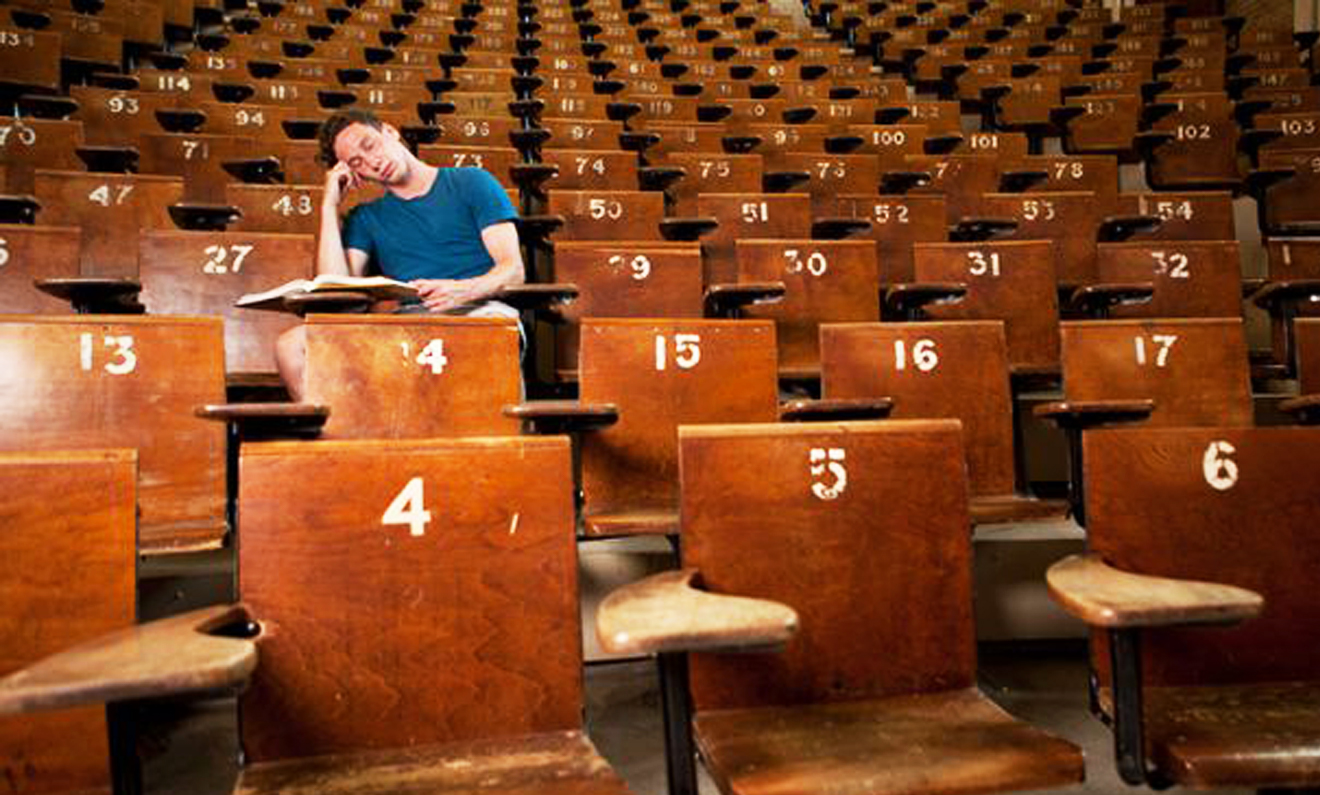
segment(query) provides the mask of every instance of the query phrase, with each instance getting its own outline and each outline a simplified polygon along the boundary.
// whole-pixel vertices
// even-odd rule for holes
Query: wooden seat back
[[[659,225],[664,218],[664,195],[659,192],[625,191],[571,191],[557,190],[548,193],[547,212],[565,217],[565,225],[555,233],[554,240],[661,240]]]
[[[5,531],[0,537],[0,671],[4,675],[73,645],[131,626],[135,620],[136,509],[137,461],[132,450],[89,450],[82,452],[29,452],[0,454],[0,511],[5,517]],[[0,718],[0,769],[13,792],[87,792],[109,787],[105,714],[98,706]]]
[[[0,189],[9,194],[31,194],[34,189],[34,171],[39,168],[81,171],[84,167],[74,150],[83,144],[83,127],[82,122],[27,118],[0,117]]]
[[[79,275],[79,256],[80,236],[78,228],[67,227],[15,225],[0,225],[0,313],[15,314],[68,314],[68,303],[36,290],[34,280],[53,278],[71,278]]]
[[[281,313],[257,311],[235,307],[235,301],[244,294],[258,292],[291,280],[311,277],[315,255],[315,241],[313,236],[248,232],[169,232],[142,232],[139,244],[139,272],[143,288],[141,301],[152,314],[194,314],[222,316],[225,320],[226,362],[228,372],[274,372],[273,345],[279,334],[296,323],[295,317]]]
[[[419,315],[312,315],[307,318],[306,401],[330,406],[332,413],[323,433],[324,438],[357,439],[401,439],[452,436],[518,434],[517,422],[501,416],[502,406],[520,402],[519,335],[515,320],[508,319]]]
[[[1151,282],[1154,286],[1154,294],[1148,303],[1115,307],[1110,314],[1116,317],[1240,317],[1242,313],[1241,267],[1238,242],[1232,241],[1178,241],[1171,243],[1106,243],[1097,245],[1097,278],[1100,283]]]
[[[1059,357],[1057,281],[1054,270],[1055,259],[1052,241],[1006,241],[983,243],[918,244],[914,246],[915,276],[917,282],[967,284],[967,296],[952,305],[931,307],[928,314],[937,319],[1003,320],[1005,328],[1010,366],[1017,371],[1052,371],[1058,368]]]
[[[1068,321],[1060,324],[1065,399],[1071,401],[1154,399],[1155,407],[1147,423],[1159,426],[1249,426],[1254,422],[1246,346],[1241,319],[1163,319],[1151,320]]]
[[[740,283],[784,282],[787,291],[781,300],[766,305],[749,307],[743,311],[747,317],[775,320],[781,375],[817,377],[820,369],[819,330],[821,322],[878,321],[880,316],[880,287],[875,247],[869,240],[823,241],[803,240],[744,240],[736,243]]]
[[[584,512],[588,534],[600,516],[648,511],[673,512],[678,503],[677,426],[687,423],[770,422],[777,419],[776,345],[774,324],[764,320],[638,319],[587,319],[581,323],[580,362],[580,398],[585,404],[612,403],[619,408],[619,421],[607,429],[584,435],[582,446],[582,485],[586,500]]]
[[[176,228],[169,215],[168,207],[181,201],[184,187],[181,178],[128,174],[111,174],[38,170],[34,175],[34,192],[42,206],[38,218],[45,224],[80,227],[79,274],[85,276],[136,277],[139,273],[139,230],[171,230]]]
[[[808,237],[811,233],[812,212],[811,197],[805,193],[764,194],[757,191],[748,193],[702,193],[697,198],[697,215],[716,218],[720,225],[701,240],[704,257],[706,285],[737,282],[738,270],[736,244],[738,240],[752,238],[762,239]]]
[[[948,228],[946,203],[943,196],[914,194],[877,196],[845,194],[837,197],[837,215],[868,220],[871,225],[868,235],[875,243],[881,284],[888,285],[911,282],[914,278],[913,246],[917,243],[936,243],[946,241]]]
[[[971,686],[976,675],[972,624],[966,469],[958,423],[948,420],[792,425],[686,426],[680,429],[684,565],[698,568],[707,590],[770,599],[790,605],[798,614],[801,628],[780,655],[696,654],[690,656],[692,698],[697,711],[776,704],[849,701],[905,693],[951,690]]]
[[[1023,240],[1049,240],[1054,242],[1056,278],[1061,286],[1076,286],[1096,281],[1096,233],[1106,213],[1106,208],[1097,194],[1087,191],[1041,193],[989,193],[982,195],[981,206],[983,213],[990,218],[1004,218],[1016,221],[1019,226],[1008,238]]]
[[[960,419],[968,464],[970,491],[973,496],[1009,495],[1015,490],[1012,404],[1003,324],[996,321],[825,324],[821,326],[822,396],[828,399],[890,397],[895,401],[890,416],[895,419]]]
[[[1195,191],[1128,194],[1121,194],[1118,201],[1118,212],[1123,215],[1148,215],[1160,218],[1162,224],[1155,230],[1135,234],[1132,239],[1185,240],[1236,240],[1232,194],[1224,191]]]
[[[1320,318],[1299,318],[1294,321],[1299,391],[1303,395],[1320,393]]]
[[[1209,689],[1216,685],[1315,680],[1320,667],[1320,605],[1315,598],[1316,572],[1320,564],[1315,538],[1320,522],[1320,504],[1306,497],[1320,487],[1320,428],[1110,428],[1086,433],[1084,440],[1088,515],[1087,532],[1091,550],[1121,569],[1145,574],[1217,582],[1246,588],[1263,595],[1265,608],[1259,617],[1233,627],[1184,627],[1142,633],[1143,679],[1150,685],[1191,685]],[[1101,671],[1108,668],[1097,648],[1094,662]],[[1286,732],[1283,724],[1271,727]]]
[[[137,448],[140,473],[140,546],[147,553],[217,547],[224,536],[225,429],[194,416],[195,407],[224,401],[223,333],[220,318],[93,316],[4,316],[0,318],[0,360],[11,363],[0,375],[4,432],[0,437],[0,451],[59,450],[114,447]]]
[[[248,444],[243,446],[240,506],[244,534],[237,567],[240,594],[265,629],[257,641],[262,661],[240,702],[242,747],[248,764],[376,749],[417,747],[463,740],[580,729],[582,694],[570,454],[565,437]]]

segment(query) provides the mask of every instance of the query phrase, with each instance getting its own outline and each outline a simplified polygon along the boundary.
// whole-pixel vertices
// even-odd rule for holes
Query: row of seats
[[[597,618],[602,645],[615,652],[658,656],[665,694],[671,791],[693,792],[693,742],[723,791],[985,791],[1067,785],[1082,778],[1078,750],[1008,717],[975,688],[969,526],[1062,515],[1063,505],[1026,496],[1020,390],[1059,383],[1058,400],[1040,407],[1072,440],[1072,517],[1084,523],[1091,555],[1058,564],[1049,584],[1064,606],[1111,633],[1112,663],[1097,655],[1096,709],[1115,723],[1120,772],[1130,782],[1313,786],[1316,700],[1305,628],[1314,622],[1310,583],[1314,430],[1253,427],[1251,361],[1240,307],[1246,289],[1276,312],[1280,343],[1269,376],[1296,376],[1301,393],[1317,390],[1320,323],[1303,317],[1310,241],[1271,239],[1271,285],[1242,282],[1233,195],[1255,191],[1269,220],[1302,169],[1247,178],[1169,167],[1188,119],[1176,88],[1245,91],[1294,67],[1284,46],[1206,15],[1207,29],[1161,5],[1125,9],[1118,19],[1049,2],[819,4],[806,10],[845,50],[751,3],[428,4],[307,2],[194,12],[201,28],[164,50],[121,48],[118,63],[80,69],[74,49],[57,50],[63,81],[41,96],[15,92],[10,142],[46,123],[76,130],[58,164],[5,155],[13,212],[40,225],[5,225],[1,274],[25,288],[34,275],[79,277],[45,285],[90,309],[147,310],[148,315],[36,316],[6,306],[0,356],[10,362],[4,460],[16,525],[69,527],[38,547],[21,533],[6,558],[16,569],[89,570],[86,594],[13,575],[17,616],[70,615],[93,603],[113,615],[17,647],[4,672],[109,629],[120,637],[3,680],[0,712],[108,701],[109,732],[93,718],[82,743],[65,717],[41,741],[25,715],[4,738],[10,779],[104,783],[103,753],[81,753],[73,775],[60,751],[109,748],[116,788],[134,792],[133,721],[143,697],[241,687],[242,791],[322,790],[331,776],[377,786],[623,792],[583,732],[575,539],[653,533],[679,539],[683,567],[611,596]],[[234,296],[310,272],[319,189],[308,137],[325,110],[349,102],[378,107],[432,163],[489,168],[517,200],[533,285],[504,297],[555,320],[520,374],[518,332],[511,320],[309,315],[307,405],[232,403],[237,373],[266,370],[269,337],[288,317],[231,311]],[[133,557],[228,545],[237,549],[238,604],[132,628]],[[1144,119],[1127,140],[1100,154],[1072,149],[1111,86],[1074,87],[1134,71]],[[1240,108],[1224,127],[1262,155],[1285,138],[1251,134],[1264,111]],[[1120,192],[1120,163],[1141,158],[1155,193]],[[1237,629],[1155,631],[1154,623],[1224,623],[1253,617],[1265,603],[1270,613]],[[964,48],[965,72],[930,57],[937,46]],[[57,551],[115,559],[50,564]],[[1234,715],[1191,728],[1224,701]],[[34,271],[59,250],[64,271]],[[1232,582],[1195,587],[1155,576]],[[1096,428],[1143,419],[1149,429]],[[1066,97],[1095,107],[1058,112]],[[293,433],[321,441],[262,442]],[[1290,401],[1307,419],[1313,398]]]

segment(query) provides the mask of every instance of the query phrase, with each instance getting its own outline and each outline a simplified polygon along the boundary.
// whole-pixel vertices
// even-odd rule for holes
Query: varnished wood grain
[[[219,318],[92,316],[0,317],[0,451],[130,447],[138,449],[140,477],[140,542],[144,553],[217,547],[224,535],[224,428],[192,416],[196,406],[223,401],[224,385],[222,328]],[[132,370],[127,354],[120,354],[122,338],[131,338]],[[83,345],[89,346],[90,360],[83,360]],[[118,375],[106,370],[109,365],[126,372]]]
[[[880,285],[874,244],[866,240],[831,241],[742,239],[736,243],[739,282],[783,281],[787,289],[783,298],[771,304],[748,307],[743,314],[748,317],[775,320],[780,370],[818,374],[821,364],[819,347],[820,325],[827,322],[880,321]]]
[[[596,632],[603,648],[610,653],[650,654],[671,651],[763,649],[781,645],[792,637],[798,626],[797,614],[788,606],[769,601],[709,593],[694,587],[695,569],[685,569],[657,574],[614,591],[601,604],[597,614]]]
[[[1245,589],[1216,583],[1184,580],[1135,574],[1116,569],[1095,555],[1074,555],[1056,563],[1048,569],[1047,578],[1051,595],[1068,610],[1093,626],[1112,628],[1189,624],[1229,624],[1251,618],[1260,613],[1263,603],[1260,595]]]
[[[208,633],[247,616],[238,606],[214,606],[120,630],[67,649],[32,664],[0,680],[0,714],[56,709],[88,704],[216,689],[242,683],[257,665],[256,647],[251,640],[215,636]]]
[[[619,423],[582,438],[583,487],[586,497],[585,514],[625,514],[637,512],[674,511],[678,501],[677,426],[688,423],[774,421],[777,417],[777,390],[774,327],[770,321],[586,319],[582,325],[580,397],[584,403],[614,403],[619,409]],[[679,366],[675,338],[680,334],[696,336],[701,355],[692,368]],[[664,370],[656,368],[656,337],[664,337]]]
[[[44,295],[33,285],[36,280],[78,276],[78,255],[80,235],[78,228],[42,226],[2,225],[0,229],[0,240],[7,255],[4,266],[0,268],[0,312],[20,314],[66,314],[69,310],[67,304],[53,297]]]
[[[1075,321],[1059,324],[1063,348],[1064,392],[1067,401],[1151,399],[1155,406],[1148,423],[1163,426],[1194,425],[1248,426],[1253,420],[1245,337],[1240,319],[1161,319],[1141,321]],[[1163,367],[1159,363],[1163,344],[1155,337],[1175,338],[1165,354]],[[1138,359],[1138,337],[1145,363]]]
[[[568,441],[564,438],[511,437],[416,441],[341,441],[245,444],[239,510],[242,523],[239,590],[263,629],[258,644],[262,662],[240,704],[243,748],[251,762],[579,729],[581,725],[580,641],[576,597],[572,491]],[[422,497],[413,508],[430,512],[430,521],[418,526],[385,523],[388,508],[415,477]]]
[[[1320,509],[1313,497],[1320,485],[1320,429],[1314,428],[1139,428],[1089,431],[1083,440],[1090,549],[1115,568],[1146,575],[1222,583],[1253,591],[1265,599],[1261,616],[1231,628],[1191,628],[1144,632],[1143,652],[1145,680],[1152,685],[1207,685],[1313,680],[1320,669],[1320,647],[1311,640],[1320,636],[1320,606],[1315,598],[1320,560],[1316,539]],[[1207,469],[1221,486],[1238,476],[1229,488],[1214,488],[1207,479]]]
[[[0,599],[0,673],[7,674],[61,649],[131,625],[134,621],[136,456],[130,451],[0,453]],[[109,785],[105,720],[99,706],[44,714],[0,717],[0,778],[11,791],[72,790]]]
[[[1067,786],[1082,781],[1082,757],[1075,747],[1013,718],[973,688],[831,704],[703,712],[695,720],[699,746],[721,791],[741,795],[782,795],[805,792],[828,792],[832,795],[897,795],[916,792],[963,793]]]
[[[811,197],[804,193],[762,194],[758,191],[746,193],[708,193],[697,196],[697,215],[717,218],[720,225],[701,240],[706,285],[737,282],[738,278],[736,242],[741,239],[755,238],[768,239],[801,238],[811,234]]]
[[[234,302],[244,294],[265,291],[291,280],[311,277],[315,256],[315,241],[312,236],[254,232],[170,232],[143,232],[139,245],[139,272],[143,287],[141,299],[152,314],[190,314],[222,316],[225,320],[227,370],[238,372],[274,372],[274,341],[282,331],[297,323],[284,313],[256,312],[235,307]]]
[[[237,785],[236,795],[360,795],[370,793],[401,795],[442,795],[477,792],[504,795],[626,795],[628,789],[581,731],[567,731],[507,739],[491,739],[335,757],[265,763],[246,767]]]
[[[306,393],[308,402],[328,405],[332,412],[325,429],[325,438],[416,438],[457,435],[502,435],[518,433],[517,421],[502,415],[501,407],[520,402],[519,334],[514,320],[417,315],[381,316],[312,315],[307,319],[307,354]],[[437,373],[434,366],[417,359],[436,340],[446,360]]]
[[[1162,242],[1108,243],[1097,246],[1097,280],[1102,283],[1112,282],[1149,281],[1155,286],[1151,301],[1135,305],[1114,307],[1112,317],[1242,317],[1241,266],[1238,243],[1234,241],[1184,241],[1176,243]]]
[[[967,285],[967,295],[959,302],[930,308],[929,313],[935,319],[1003,320],[1009,361],[1011,366],[1058,367],[1059,353],[1057,292],[1053,247],[1051,241],[1006,241],[986,243],[917,244],[914,248],[915,277],[918,282],[961,282]],[[998,276],[991,258],[999,257]]]
[[[1302,395],[1311,395],[1320,393],[1320,318],[1297,318],[1294,322],[1295,336],[1297,348],[1297,360],[1299,391]]]
[[[780,655],[697,654],[691,659],[692,696],[698,710],[850,700],[971,686],[975,667],[971,625],[970,543],[968,531],[966,469],[957,422],[951,420],[764,425],[685,426],[680,430],[684,565],[699,569],[705,588],[715,593],[771,600],[790,606],[799,614],[801,629]],[[848,482],[834,498],[817,496],[826,486],[838,486],[838,473],[818,459],[819,472],[812,474],[811,450],[841,451]]]

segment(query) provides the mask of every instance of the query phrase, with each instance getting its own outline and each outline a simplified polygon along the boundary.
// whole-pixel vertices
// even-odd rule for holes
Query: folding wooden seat
[[[753,191],[745,193],[702,193],[697,196],[696,207],[697,217],[714,217],[720,224],[713,232],[703,238],[707,284],[732,282],[736,280],[737,268],[733,242],[746,237],[769,238],[804,237],[811,235],[812,225],[811,198],[806,194],[767,194]]]
[[[1312,627],[1320,620],[1317,610],[1314,547],[1316,502],[1297,498],[1316,489],[1320,431],[1309,428],[1220,428],[1113,429],[1087,433],[1088,552],[1054,564],[1047,576],[1052,597],[1093,628],[1091,663],[1096,678],[1092,706],[1113,728],[1117,769],[1125,782],[1152,786],[1310,788],[1320,779],[1316,762],[1320,736],[1315,717],[1320,700]]]
[[[139,243],[139,273],[143,288],[141,301],[152,314],[201,315],[222,316],[225,320],[225,346],[227,370],[233,373],[274,373],[274,339],[293,323],[293,317],[279,313],[250,311],[233,306],[243,294],[258,292],[294,279],[311,277],[315,258],[315,240],[311,234],[296,235],[250,232],[143,231]]]
[[[800,189],[812,196],[813,214],[823,216],[833,212],[836,197],[841,194],[878,193],[880,183],[879,160],[875,155],[851,155],[809,154],[789,152],[781,156],[778,161],[786,170],[809,173],[811,179]]]
[[[156,113],[160,110],[175,110],[181,107],[179,97],[174,94],[159,92],[152,93],[86,86],[71,86],[69,96],[79,104],[75,118],[83,123],[86,144],[98,146],[135,146],[140,135],[147,133],[162,133],[167,131],[158,121]]]
[[[30,118],[0,117],[0,189],[9,194],[31,194],[34,189],[33,171],[38,168],[70,170],[81,170],[85,167],[75,152],[83,143],[83,126],[81,122]]]
[[[518,186],[511,169],[523,162],[519,152],[511,147],[481,146],[459,146],[446,144],[418,146],[418,156],[427,163],[442,167],[469,167],[482,168],[495,176],[502,186],[509,188]]]
[[[556,169],[556,173],[544,184],[550,190],[591,191],[635,191],[639,189],[638,162],[637,153],[615,149],[594,149],[575,148],[571,149],[545,149],[541,154],[542,162]]]
[[[0,312],[7,314],[65,314],[69,311],[67,303],[43,293],[34,287],[34,281],[55,278],[71,278],[79,276],[79,259],[80,237],[78,228],[45,225],[39,226],[4,224],[0,226]]]
[[[646,579],[612,593],[598,611],[597,634],[610,652],[658,653],[671,701],[669,756],[671,792],[696,792],[692,736],[713,779],[724,793],[759,791],[904,793],[993,791],[1064,785],[1081,781],[1083,760],[1075,747],[1010,718],[976,689],[966,465],[957,422],[938,420],[779,425],[687,426],[680,430],[684,569]],[[922,605],[920,632],[892,604]],[[821,588],[825,581],[850,583],[849,588]]]
[[[507,411],[533,423],[589,420],[612,408],[618,423],[583,433],[581,440],[582,530],[587,537],[678,533],[677,427],[682,424],[732,422],[772,422],[778,418],[774,323],[758,320],[646,319],[584,318],[580,326],[579,403],[527,403]],[[740,374],[735,380],[727,377],[732,371]]]
[[[838,197],[836,213],[841,216],[862,219],[870,221],[870,230],[866,234],[875,242],[880,284],[886,286],[914,281],[913,244],[925,242],[935,243],[947,241],[947,211],[944,197],[939,195],[921,195],[909,193],[902,195],[842,195]]]
[[[262,792],[332,786],[360,792],[402,775],[410,785],[434,791],[491,788],[620,795],[629,792],[583,734],[580,649],[569,450],[565,439],[503,439],[250,445],[244,448],[242,510],[246,528],[237,571],[243,604],[209,608],[99,641],[111,659],[131,659],[140,647],[165,656],[150,666],[129,666],[106,688],[105,670],[73,650],[49,664],[66,664],[55,686],[34,667],[35,688],[11,677],[3,688],[5,711],[36,708],[57,687],[63,703],[107,699],[113,711],[122,700],[244,684],[238,707],[243,764],[235,791]],[[288,484],[311,475],[305,504],[341,507],[305,518],[288,509]],[[399,696],[382,705],[372,687],[340,687],[346,681],[371,682]],[[355,472],[352,500],[333,472]],[[539,642],[505,641],[512,627]],[[296,663],[310,655],[321,660],[315,673]],[[462,686],[435,688],[437,665],[446,679]],[[383,622],[397,630],[381,635],[372,629]],[[291,569],[309,575],[289,579]],[[403,599],[387,596],[402,587]]]
[[[1106,155],[1031,155],[1004,166],[1000,184],[1008,183],[1008,190],[1018,190],[1058,192],[1085,191],[1093,193],[1103,214],[1112,214],[1115,210],[1119,188],[1118,164],[1116,158]]]
[[[1085,113],[1068,121],[1065,126],[1065,149],[1071,153],[1080,154],[1112,154],[1126,158],[1133,154],[1134,139],[1138,131],[1142,98],[1138,93],[1125,94],[1094,93],[1080,96],[1064,96],[1064,105],[1084,108]]]
[[[136,278],[138,274],[138,235],[140,229],[167,230],[176,228],[167,209],[181,201],[183,193],[183,180],[171,177],[128,174],[109,174],[38,170],[34,177],[34,193],[43,206],[38,216],[43,224],[77,227],[81,230],[78,258],[79,268],[70,275]]]
[[[7,316],[0,321],[0,347],[4,360],[23,364],[6,370],[3,377],[5,428],[0,448],[6,451],[57,450],[120,447],[137,448],[141,476],[139,544],[145,553],[154,554],[219,547],[224,534],[224,431],[192,416],[195,406],[222,401],[224,393],[223,333],[220,319],[107,316]]]
[[[555,232],[555,240],[661,240],[660,227],[665,218],[663,193],[657,192],[627,191],[574,191],[557,190],[548,192],[547,213],[565,217],[564,225]]]
[[[1258,129],[1278,131],[1280,137],[1263,145],[1262,151],[1273,151],[1314,150],[1320,147],[1320,112],[1278,113],[1269,112],[1256,115],[1254,122]]]
[[[55,32],[33,30],[17,26],[8,19],[0,20],[0,29],[6,45],[0,49],[0,86],[6,94],[15,97],[21,93],[34,92],[45,94],[59,93],[61,82],[60,62],[61,36]]]
[[[974,523],[1018,521],[1034,518],[1062,518],[1066,505],[1022,495],[1019,455],[1015,455],[1016,433],[1003,324],[986,320],[957,322],[875,323],[822,324],[820,333],[823,398],[892,398],[891,417],[899,420],[953,418],[962,421],[963,443],[967,454],[971,518]]]
[[[1098,290],[1104,290],[1106,285],[1149,283],[1154,290],[1150,300],[1142,304],[1114,306],[1109,313],[1116,317],[1147,317],[1151,318],[1200,317],[1240,318],[1242,314],[1242,277],[1238,242],[1232,241],[1180,241],[1175,244],[1148,241],[1142,242],[1102,243],[1096,246],[1096,273]]]
[[[1155,229],[1139,231],[1133,235],[1133,239],[1188,240],[1236,240],[1232,195],[1226,191],[1188,191],[1129,194],[1120,194],[1118,198],[1118,215],[1152,216],[1160,218],[1161,224]]]
[[[1153,144],[1147,155],[1147,183],[1155,190],[1212,190],[1237,187],[1242,177],[1238,165],[1238,128],[1227,96],[1219,93],[1198,94],[1166,94],[1161,96],[1161,105],[1155,106],[1160,114],[1152,124],[1150,133],[1138,137]],[[1147,114],[1154,113],[1152,106],[1147,106]]]
[[[1083,460],[1083,431],[1104,424],[1141,420],[1154,427],[1204,426],[1209,427],[1239,427],[1253,424],[1253,409],[1245,335],[1241,318],[1066,321],[1060,324],[1064,401],[1035,407],[1035,415],[1055,421],[1069,434],[1073,511],[1078,524],[1087,525],[1087,509],[1082,502]]]
[[[821,323],[878,321],[880,317],[880,286],[875,245],[869,240],[830,241],[799,239],[744,239],[736,241],[739,283],[784,282],[786,289],[783,298],[770,305],[747,307],[741,314],[748,317],[775,320],[780,378],[792,381],[819,380],[821,364],[819,341]]]
[[[763,172],[761,156],[754,154],[731,155],[720,152],[675,152],[666,157],[665,164],[684,169],[684,175],[668,192],[672,202],[672,213],[681,216],[703,215],[699,207],[700,194],[731,194],[736,193],[759,194],[763,188]]]
[[[908,156],[906,170],[926,173],[931,177],[908,190],[912,194],[942,194],[945,198],[948,221],[950,225],[958,223],[965,217],[978,215],[981,196],[986,193],[996,191],[999,186],[1001,163],[996,155],[988,154],[955,154]]]
[[[501,416],[500,407],[520,401],[519,331],[515,319],[412,315],[308,315],[305,401],[330,407],[331,413],[322,437],[329,439],[412,439],[445,436],[486,436],[518,434],[518,422]]]
[[[230,232],[258,232],[313,235],[319,236],[319,215],[324,188],[318,185],[272,185],[230,184],[226,187],[226,203],[240,210],[241,217],[226,227]]]
[[[978,243],[918,243],[913,246],[915,280],[917,284],[962,284],[966,286],[966,295],[954,304],[929,307],[926,311],[934,319],[1003,320],[1011,372],[1018,375],[1051,374],[1057,372],[1059,364],[1058,310],[1052,241],[1003,241]]]
[[[142,173],[184,177],[184,200],[192,203],[217,204],[223,201],[225,186],[229,181],[238,181],[223,168],[225,163],[249,159],[257,152],[256,141],[249,137],[192,133],[184,134],[159,133],[141,135],[139,143]]]
[[[1066,290],[1097,281],[1096,260],[1096,235],[1110,207],[1094,193],[1087,191],[1051,191],[1022,193],[987,193],[982,196],[980,211],[990,219],[1008,219],[1016,222],[1017,228],[1000,239],[1035,240],[1049,240],[1054,242],[1055,272],[1060,288]]]
[[[90,450],[83,452],[24,452],[0,454],[0,504],[7,519],[0,558],[6,587],[1,591],[4,619],[0,633],[0,670],[7,674],[72,645],[134,625],[135,607],[137,458],[131,450]],[[91,707],[0,718],[0,758],[10,788],[17,792],[80,792],[109,789],[107,717]]]
[[[588,317],[636,317],[699,318],[703,316],[704,287],[701,244],[692,243],[647,241],[583,241],[557,243],[554,248],[554,282],[576,286],[578,296],[557,312],[561,321],[555,326],[556,376],[561,381],[577,380],[579,322]]]

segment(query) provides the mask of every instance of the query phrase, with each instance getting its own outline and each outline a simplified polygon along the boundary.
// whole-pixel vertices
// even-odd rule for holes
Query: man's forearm
[[[336,206],[322,206],[316,271],[318,275],[352,275],[348,259],[343,246],[338,211]]]

